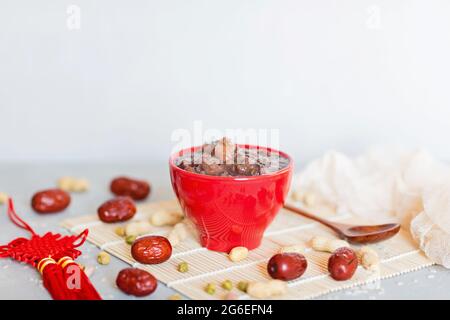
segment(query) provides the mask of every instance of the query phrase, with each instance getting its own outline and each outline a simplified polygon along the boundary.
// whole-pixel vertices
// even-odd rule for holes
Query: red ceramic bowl
[[[244,246],[250,250],[256,248],[260,245],[264,232],[284,203],[289,189],[293,170],[293,161],[288,155],[282,152],[268,148],[258,147],[261,149],[271,151],[289,159],[289,165],[285,168],[274,173],[258,176],[227,177],[206,175],[188,172],[176,166],[174,161],[181,155],[201,147],[196,147],[182,150],[171,156],[169,162],[171,179],[173,188],[183,210],[187,217],[193,221],[199,233],[201,245],[211,250],[226,252],[237,246]],[[257,148],[254,146],[241,146],[248,148]]]

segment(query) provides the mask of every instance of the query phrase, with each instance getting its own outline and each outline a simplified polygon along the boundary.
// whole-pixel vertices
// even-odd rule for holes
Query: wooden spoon
[[[300,208],[287,204],[283,207],[288,210],[316,221],[328,227],[336,232],[340,238],[344,239],[351,243],[359,244],[374,243],[389,239],[399,232],[400,228],[400,224],[396,223],[392,223],[379,225],[367,225],[357,226],[332,222],[314,215]]]

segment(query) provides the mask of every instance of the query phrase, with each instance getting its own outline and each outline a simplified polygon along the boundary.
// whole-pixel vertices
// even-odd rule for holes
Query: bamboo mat
[[[193,234],[173,250],[172,257],[167,262],[156,265],[141,265],[131,257],[130,246],[113,231],[119,224],[105,224],[94,215],[85,216],[64,221],[62,226],[74,233],[81,232],[85,227],[90,229],[88,240],[103,250],[133,266],[148,270],[159,280],[192,299],[223,299],[228,292],[219,287],[222,281],[229,279],[235,284],[240,281],[257,281],[270,279],[266,269],[267,260],[279,251],[281,246],[303,243],[306,247],[310,238],[315,235],[336,236],[330,230],[317,223],[282,209],[266,232],[261,247],[251,251],[247,259],[240,262],[231,262],[226,254],[210,251],[200,246]],[[381,257],[380,273],[374,274],[359,267],[353,278],[347,281],[336,281],[328,276],[327,265],[329,254],[310,250],[305,253],[308,263],[307,271],[301,278],[288,282],[288,293],[276,299],[310,299],[334,291],[368,283],[413,271],[434,264],[417,247],[407,231],[401,230],[399,234],[388,240],[372,246]],[[178,203],[174,201],[148,203],[138,206],[138,212],[132,221],[148,219],[155,211],[163,209],[180,210]],[[367,224],[368,222],[350,215],[339,215],[332,218],[336,221]],[[150,234],[167,235],[169,227],[154,227]],[[214,295],[207,294],[203,289],[209,283],[215,283],[217,289]],[[177,271],[178,264],[184,261],[189,263],[189,270],[186,274]],[[234,288],[233,290],[239,299],[251,299],[246,294]]]

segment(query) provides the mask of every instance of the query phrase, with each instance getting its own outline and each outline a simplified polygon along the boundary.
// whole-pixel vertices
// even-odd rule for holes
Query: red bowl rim
[[[174,160],[179,157],[181,153],[185,152],[189,152],[192,150],[196,150],[203,146],[198,146],[186,148],[178,151],[172,154],[169,159],[169,165],[172,170],[180,172],[184,175],[208,180],[233,181],[246,181],[253,180],[268,179],[285,174],[286,173],[293,170],[293,162],[292,157],[285,153],[281,151],[268,147],[258,146],[246,144],[239,144],[237,146],[252,149],[257,148],[266,150],[275,153],[277,153],[283,157],[287,158],[289,162],[287,167],[273,173],[256,176],[216,176],[208,175],[197,173],[190,172],[180,168],[174,164]]]

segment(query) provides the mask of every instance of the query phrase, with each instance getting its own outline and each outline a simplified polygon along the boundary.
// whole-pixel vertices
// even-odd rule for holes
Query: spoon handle
[[[284,208],[292,212],[296,213],[305,217],[316,221],[328,227],[333,230],[341,236],[343,235],[343,231],[342,230],[339,226],[341,224],[331,222],[325,219],[319,217],[313,214],[302,208],[302,209],[285,203]]]

